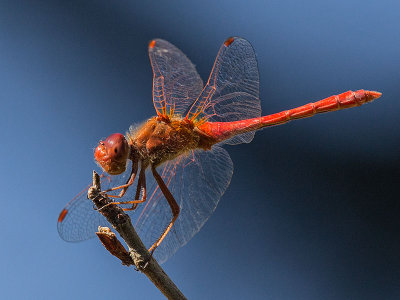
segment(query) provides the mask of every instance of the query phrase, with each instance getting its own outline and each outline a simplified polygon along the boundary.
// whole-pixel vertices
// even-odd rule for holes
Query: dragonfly
[[[138,233],[144,243],[159,262],[163,263],[199,231],[215,210],[220,199],[229,185],[233,172],[233,163],[228,153],[222,146],[251,142],[256,130],[286,123],[292,120],[310,117],[317,114],[359,106],[381,97],[381,92],[363,90],[349,91],[292,109],[261,117],[259,93],[259,75],[255,51],[247,39],[232,37],[226,40],[220,48],[205,86],[192,63],[177,47],[162,39],[151,40],[148,48],[153,74],[153,99],[156,115],[137,126],[131,126],[125,135],[116,132],[98,143],[94,154],[96,162],[103,169],[102,184],[105,192],[130,215]],[[72,242],[85,240],[94,236],[98,226],[108,226],[107,222],[101,214],[94,210],[91,201],[86,198],[87,187],[67,204],[60,214],[58,220],[58,232],[62,239]]]

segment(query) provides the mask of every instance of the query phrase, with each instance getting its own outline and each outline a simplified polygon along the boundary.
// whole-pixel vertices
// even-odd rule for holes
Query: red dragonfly
[[[213,212],[230,182],[233,172],[233,165],[229,155],[222,147],[225,143],[231,145],[251,142],[257,129],[286,123],[291,120],[309,117],[317,114],[361,105],[382,96],[379,92],[362,90],[350,91],[292,109],[262,117],[259,96],[259,75],[255,53],[250,43],[243,38],[231,37],[222,44],[205,87],[192,62],[178,49],[167,41],[156,39],[149,43],[149,54],[153,71],[153,100],[157,115],[138,126],[132,126],[125,136],[117,133],[100,142],[95,151],[95,159],[105,172],[102,178],[103,187],[110,197],[120,198],[117,204],[121,204],[132,218],[139,235],[152,252],[157,248],[154,254],[160,263],[165,261],[198,232]],[[107,222],[102,215],[93,209],[91,201],[86,199],[86,189],[65,206],[58,219],[58,232],[65,241],[81,241],[94,236],[98,226],[107,226]],[[130,188],[137,178],[136,189]]]

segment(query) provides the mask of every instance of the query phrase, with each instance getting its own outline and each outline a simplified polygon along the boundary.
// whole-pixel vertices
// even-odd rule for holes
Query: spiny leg
[[[132,168],[130,176],[125,185],[114,187],[104,191],[105,192],[107,193],[108,192],[120,189],[122,189],[119,195],[107,195],[108,197],[113,198],[122,198],[125,194],[130,185],[132,185],[136,177],[137,172],[138,168],[138,159],[134,159],[133,161],[132,159]]]
[[[126,201],[114,202],[107,204],[100,209],[103,209],[112,204],[118,204],[116,205],[125,204],[132,204],[132,207],[128,208],[123,208],[124,211],[127,211],[136,209],[137,205],[137,204],[145,202],[147,198],[147,191],[146,186],[145,171],[147,167],[147,165],[142,165],[140,170],[135,199],[135,200]],[[139,198],[142,191],[142,196],[140,200]]]
[[[172,220],[164,231],[154,244],[149,248],[149,252],[153,253],[155,250],[161,243],[168,233],[173,225],[179,214],[180,210],[179,206],[166,185],[165,184],[162,178],[158,173],[154,165],[152,165],[151,168],[153,175],[157,182],[169,205],[170,205],[173,216]]]
[[[140,200],[139,200],[120,202],[122,204],[132,204],[132,207],[128,208],[123,208],[124,211],[134,210],[136,209],[138,204],[146,201],[147,197],[146,180],[145,171],[147,167],[147,165],[143,166],[142,164],[141,169],[139,176],[138,183],[135,196],[135,199],[139,199],[141,193],[143,195],[142,196]]]

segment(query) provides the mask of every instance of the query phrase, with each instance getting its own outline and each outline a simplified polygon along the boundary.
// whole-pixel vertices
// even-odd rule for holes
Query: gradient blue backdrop
[[[383,91],[383,97],[374,103],[363,107],[314,117],[258,132],[253,143],[228,148],[235,166],[232,182],[216,211],[197,236],[163,266],[189,299],[400,299],[399,177],[400,123],[399,119],[400,65],[400,1],[315,1],[280,0],[276,1],[154,1],[138,4],[134,0],[58,1],[0,1],[0,63],[1,207],[0,284],[1,298],[87,299],[161,299],[161,295],[145,276],[121,265],[95,239],[74,245],[60,240],[56,228],[56,220],[65,203],[89,182],[94,168],[93,149],[99,139],[113,132],[124,132],[133,122],[140,122],[154,114],[151,96],[152,74],[147,55],[147,43],[153,38],[164,38],[181,48],[193,61],[203,79],[207,77],[220,44],[229,36],[241,36],[251,41],[257,53],[260,71],[261,100],[264,114],[277,112],[352,89],[369,89]]]

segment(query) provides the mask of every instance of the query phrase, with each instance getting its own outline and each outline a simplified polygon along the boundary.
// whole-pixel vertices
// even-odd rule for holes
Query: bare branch
[[[112,255],[120,259],[123,265],[130,266],[130,265],[134,265],[134,263],[130,255],[126,250],[119,240],[117,238],[115,234],[107,227],[100,227],[100,225],[97,233],[96,231],[96,234],[103,245]]]
[[[187,299],[164,271],[155,259],[151,257],[145,246],[137,234],[133,227],[129,216],[118,206],[112,203],[112,202],[105,194],[101,193],[100,176],[93,170],[93,186],[88,191],[88,198],[91,199],[97,208],[104,208],[99,211],[109,222],[127,244],[129,252],[134,264],[139,271],[143,272],[164,295],[169,299]]]

